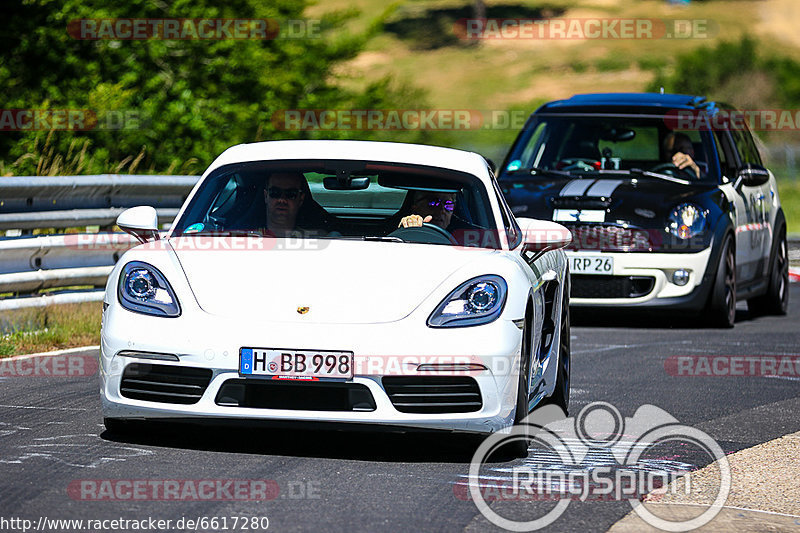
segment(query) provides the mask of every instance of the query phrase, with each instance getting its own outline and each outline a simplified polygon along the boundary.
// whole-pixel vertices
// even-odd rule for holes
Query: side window
[[[519,245],[522,238],[522,231],[511,214],[503,196],[494,178],[492,178],[492,184],[499,203],[502,220],[510,250]]]
[[[714,138],[720,162],[721,171],[728,180],[733,180],[733,176],[735,175],[737,163],[731,148],[729,139],[726,131],[722,130],[718,130],[714,132]]]
[[[749,132],[743,129],[735,129],[730,132],[738,151],[742,163],[748,163],[762,165],[761,160],[752,138]]]

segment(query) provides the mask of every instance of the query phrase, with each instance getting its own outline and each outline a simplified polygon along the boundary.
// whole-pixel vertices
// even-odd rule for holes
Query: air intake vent
[[[572,285],[571,296],[575,298],[594,298],[598,299],[619,298],[636,298],[645,296],[653,290],[655,283],[655,278],[647,276],[609,276],[587,275],[571,275]]]
[[[374,411],[376,406],[372,395],[366,385],[344,382],[314,382],[308,383],[263,379],[228,379],[220,388],[215,401],[217,405],[232,407],[324,411]]]
[[[212,371],[208,369],[195,368],[169,365],[162,365],[138,363],[132,363],[126,367],[122,377],[120,388],[121,395],[127,398],[156,402],[176,404],[193,404],[199,401],[209,384],[212,377]]]
[[[460,376],[454,377],[427,377],[386,377],[382,378],[383,385],[393,405],[398,411],[408,413],[457,413],[472,412],[480,410],[482,406],[482,400],[477,382],[473,378]]]

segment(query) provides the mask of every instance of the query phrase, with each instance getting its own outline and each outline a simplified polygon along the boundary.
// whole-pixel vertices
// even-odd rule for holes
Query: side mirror
[[[123,211],[118,217],[116,223],[123,231],[134,236],[139,242],[145,243],[151,240],[159,240],[157,211],[152,207],[148,206],[138,206]]]
[[[742,185],[750,187],[760,186],[766,183],[769,179],[770,175],[768,170],[761,166],[749,163],[746,163],[737,173],[734,188],[738,189]]]
[[[566,247],[572,242],[572,235],[569,229],[562,225],[551,221],[531,219],[529,218],[518,218],[517,220],[523,233],[523,252],[528,251],[539,253]]]

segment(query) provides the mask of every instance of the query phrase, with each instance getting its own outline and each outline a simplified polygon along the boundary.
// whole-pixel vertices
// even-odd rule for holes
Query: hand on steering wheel
[[[403,226],[402,222],[400,227],[388,235],[391,237],[397,237],[408,242],[412,242],[438,244],[447,244],[458,245],[458,243],[452,234],[442,227],[422,221],[421,225],[409,225]],[[422,218],[418,215],[412,215],[403,218],[417,217]],[[429,215],[426,219],[432,219]]]
[[[692,170],[690,167],[684,168],[683,169],[674,164],[670,162],[664,162],[666,163],[661,163],[655,166],[650,169],[651,172],[660,173],[666,172],[674,175],[678,173],[688,174],[694,178],[698,177]]]

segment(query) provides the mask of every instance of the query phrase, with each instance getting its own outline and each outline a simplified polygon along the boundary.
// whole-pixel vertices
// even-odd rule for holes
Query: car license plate
[[[581,255],[569,255],[569,264],[571,273],[576,274],[609,275],[613,275],[613,267],[614,261],[613,257],[605,256]]]
[[[240,374],[246,376],[260,376],[278,379],[313,381],[320,380],[353,380],[353,352],[304,350],[264,348],[240,348]]]

